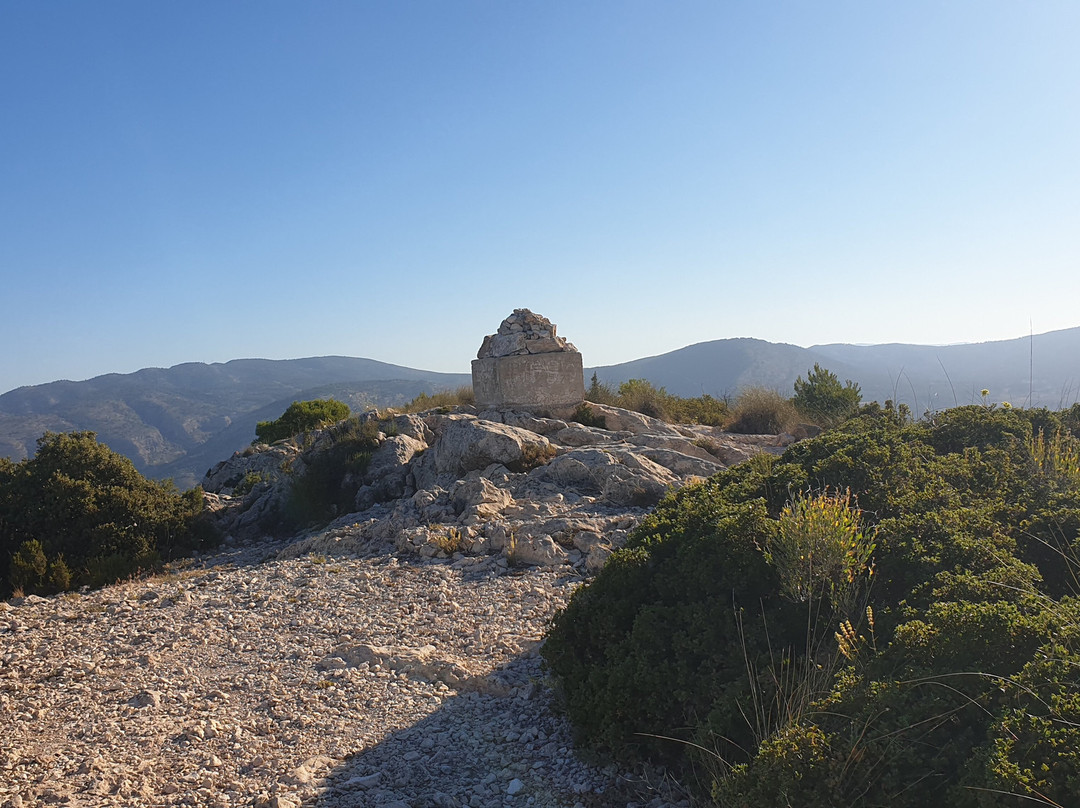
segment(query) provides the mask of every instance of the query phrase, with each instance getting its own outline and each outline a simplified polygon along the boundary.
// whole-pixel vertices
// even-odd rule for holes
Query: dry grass
[[[779,434],[792,430],[801,418],[790,400],[774,389],[763,387],[749,387],[741,392],[732,410],[732,420],[726,427],[727,431],[745,434]]]
[[[431,394],[421,393],[410,402],[399,408],[394,409],[404,413],[414,413],[443,407],[450,408],[466,405],[472,405],[476,402],[472,385],[464,385],[455,389],[436,392]]]

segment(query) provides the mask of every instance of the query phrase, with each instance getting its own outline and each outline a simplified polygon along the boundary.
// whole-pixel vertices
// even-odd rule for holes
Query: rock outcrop
[[[336,518],[331,529],[296,541],[284,553],[291,558],[309,552],[363,552],[368,547],[390,544],[400,551],[424,557],[452,557],[463,565],[479,564],[569,566],[586,575],[597,570],[644,513],[668,491],[707,476],[761,451],[779,453],[790,439],[729,434],[712,427],[674,425],[614,407],[588,405],[614,429],[599,428],[525,412],[463,408],[451,413],[432,411],[421,415],[365,414],[357,418],[377,422],[379,441],[364,472],[342,481],[355,487],[354,508]],[[286,443],[247,451],[214,468],[204,482],[224,530],[241,543],[274,531],[297,474],[317,461],[317,454],[332,449],[335,428],[306,436],[307,451]],[[257,481],[250,489],[235,493],[244,480]]]
[[[161,576],[53,598],[27,597],[0,606],[0,805],[206,806],[444,806],[503,808],[507,805],[690,808],[680,792],[655,773],[635,780],[634,773],[591,765],[575,756],[569,725],[553,708],[537,651],[546,624],[584,579],[598,571],[658,496],[758,451],[779,452],[786,438],[728,435],[709,427],[671,425],[615,408],[592,406],[608,430],[518,411],[468,409],[412,415],[371,412],[289,442],[250,448],[215,466],[203,482],[231,539],[217,555],[185,560]],[[365,469],[347,455],[339,485],[351,506],[327,527],[287,539],[270,539],[298,479],[333,458],[356,433],[375,437]]]

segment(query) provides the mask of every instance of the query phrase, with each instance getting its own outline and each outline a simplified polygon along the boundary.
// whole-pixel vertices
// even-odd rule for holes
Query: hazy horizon
[[[0,395],[25,387],[33,387],[56,382],[81,382],[112,375],[128,375],[143,370],[167,370],[174,367],[192,364],[221,365],[236,362],[256,360],[283,361],[338,357],[371,360],[385,364],[430,372],[469,375],[471,358],[466,358],[464,367],[457,369],[439,369],[423,366],[412,366],[375,356],[350,356],[339,354],[325,354],[317,356],[293,357],[234,357],[230,359],[210,362],[200,362],[196,360],[180,362],[173,365],[150,365],[126,371],[110,371],[79,379],[56,379],[24,385],[0,391]],[[842,345],[860,348],[899,346],[919,348],[941,348],[984,345],[989,343],[1010,341],[1042,336],[1042,334],[1026,334],[1021,336],[997,340],[941,344],[921,343],[816,343],[812,345],[794,346],[807,349],[832,345]],[[670,350],[645,354],[610,363],[593,363],[583,356],[586,369],[619,365],[643,359],[650,359],[697,345],[732,339],[761,339],[754,337],[722,337],[714,340],[704,340],[699,343],[693,343]],[[1048,334],[1072,329],[1058,329]],[[785,344],[794,345],[794,343],[774,343],[770,344]]]

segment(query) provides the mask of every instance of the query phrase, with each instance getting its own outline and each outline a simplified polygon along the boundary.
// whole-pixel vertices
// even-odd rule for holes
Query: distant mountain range
[[[79,382],[62,381],[17,389],[0,396],[0,454],[17,460],[35,452],[37,439],[46,431],[93,430],[100,440],[131,459],[143,474],[159,478],[171,477],[183,488],[196,484],[208,468],[253,441],[256,422],[279,417],[292,401],[333,396],[355,410],[406,403],[422,392],[454,388],[470,382],[470,375],[423,371],[362,358],[322,357],[293,360],[246,359],[214,364],[188,363],[165,369],[145,369],[129,374],[110,374]]]
[[[665,354],[611,366],[588,369],[585,374],[596,373],[599,379],[613,385],[631,378],[644,378],[678,395],[693,396],[705,393],[718,397],[732,394],[749,385],[763,385],[791,393],[795,379],[817,364],[859,384],[865,401],[893,400],[909,404],[917,414],[980,401],[982,389],[989,389],[989,402],[1008,401],[1017,406],[1043,406],[1055,409],[1067,407],[1080,399],[1080,327],[1011,340],[944,346],[896,344],[876,345],[826,344],[807,348],[746,338],[720,340],[696,344]]]
[[[251,442],[256,421],[277,418],[292,401],[332,396],[356,409],[400,405],[419,395],[471,383],[469,374],[436,373],[361,358],[322,357],[293,360],[247,359],[215,364],[188,363],[165,369],[146,369],[130,374],[111,374],[80,382],[61,381],[13,390],[0,396],[0,455],[19,460],[34,451],[37,439],[46,431],[92,430],[113,449],[131,458],[142,473],[159,478],[171,477],[182,487],[194,486],[210,466]],[[763,385],[791,393],[795,379],[817,364],[859,384],[865,400],[908,402],[917,414],[981,400],[980,390],[989,388],[991,401],[1062,409],[1080,400],[1080,327],[1013,340],[949,346],[830,344],[807,348],[746,338],[717,340],[617,365],[586,368],[586,383],[594,372],[601,381],[615,385],[632,378],[643,378],[680,396],[735,396],[744,386]]]

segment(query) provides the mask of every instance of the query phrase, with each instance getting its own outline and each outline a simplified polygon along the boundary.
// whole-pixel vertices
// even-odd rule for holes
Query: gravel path
[[[70,805],[75,806],[386,806],[390,808],[518,806],[670,805],[682,797],[645,780],[586,764],[574,754],[567,724],[554,712],[536,651],[547,621],[582,581],[572,567],[508,569],[493,556],[446,560],[398,557],[391,546],[376,547],[361,556],[278,558],[279,543],[212,557],[164,575],[91,592],[0,605],[0,806]]]

